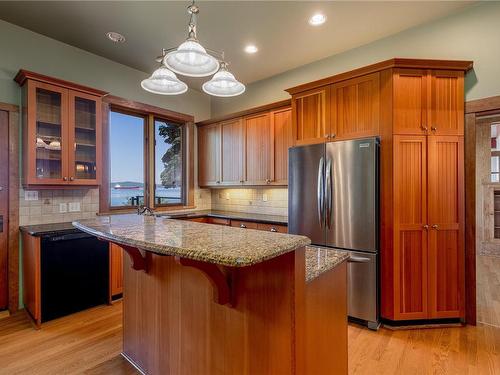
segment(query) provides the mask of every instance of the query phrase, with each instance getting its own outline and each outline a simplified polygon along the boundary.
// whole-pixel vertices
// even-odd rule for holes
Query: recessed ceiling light
[[[322,25],[326,21],[326,17],[325,15],[320,13],[317,13],[310,17],[309,22],[311,25],[316,26]]]
[[[258,50],[258,48],[254,45],[247,45],[244,50],[246,53],[253,54],[257,52]]]
[[[113,42],[118,43],[123,43],[127,40],[126,39],[122,34],[115,32],[108,32],[106,35],[108,39],[109,39]]]

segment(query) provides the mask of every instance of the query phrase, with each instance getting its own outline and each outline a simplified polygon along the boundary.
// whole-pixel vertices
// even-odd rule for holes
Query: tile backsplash
[[[212,190],[211,208],[215,210],[222,210],[238,212],[259,213],[265,214],[287,216],[288,214],[288,188],[253,188],[251,189],[216,189]]]
[[[20,190],[19,215],[20,225],[27,225],[64,222],[94,217],[99,210],[99,191],[96,187],[92,189],[64,190],[38,190],[38,200],[25,200],[25,193],[23,189]],[[70,212],[70,203],[74,203],[79,204],[79,211],[74,212]],[[67,212],[61,212],[61,207]]]

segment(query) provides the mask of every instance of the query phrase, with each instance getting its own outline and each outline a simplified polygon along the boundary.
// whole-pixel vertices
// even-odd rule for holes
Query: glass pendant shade
[[[188,39],[175,50],[167,54],[164,59],[164,63],[168,68],[174,72],[185,76],[196,77],[204,77],[215,73],[219,68],[219,64],[218,60],[206,52],[205,48],[194,39]]]
[[[235,79],[234,75],[227,71],[224,66],[215,74],[211,80],[203,84],[202,88],[204,92],[208,94],[213,96],[224,97],[230,97],[239,95],[245,92],[245,85]]]
[[[178,79],[174,73],[164,66],[162,66],[154,71],[150,77],[146,79],[141,82],[141,87],[145,90],[152,93],[163,95],[176,95],[181,94],[186,92],[188,88],[186,84]]]

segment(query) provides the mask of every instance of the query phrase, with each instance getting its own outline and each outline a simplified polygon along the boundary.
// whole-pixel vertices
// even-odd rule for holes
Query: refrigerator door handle
[[[331,227],[332,205],[332,192],[333,194],[332,187],[332,161],[330,158],[327,162],[326,169],[326,192],[325,190],[326,196],[326,217],[325,221],[328,228],[329,230]]]
[[[348,259],[347,261],[350,263],[368,263],[371,261],[370,258],[354,256],[351,255]]]
[[[324,176],[323,172],[324,168],[324,161],[323,157],[321,157],[319,162],[317,182],[317,196],[318,216],[320,224],[320,228],[323,229],[324,219]]]

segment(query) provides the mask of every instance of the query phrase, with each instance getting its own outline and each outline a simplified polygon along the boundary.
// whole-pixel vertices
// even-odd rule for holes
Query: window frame
[[[118,206],[112,207],[110,203],[110,140],[110,112],[116,112],[144,118],[144,180],[145,184],[144,195],[144,204],[158,211],[167,211],[194,208],[194,160],[195,156],[194,141],[194,117],[192,116],[133,101],[109,95],[103,98],[102,115],[102,156],[102,181],[99,187],[99,214],[125,213],[136,212],[138,206]],[[155,205],[154,193],[155,187],[155,122],[157,120],[177,124],[181,127],[182,137],[182,165],[183,169],[181,198],[183,198],[181,203]]]

